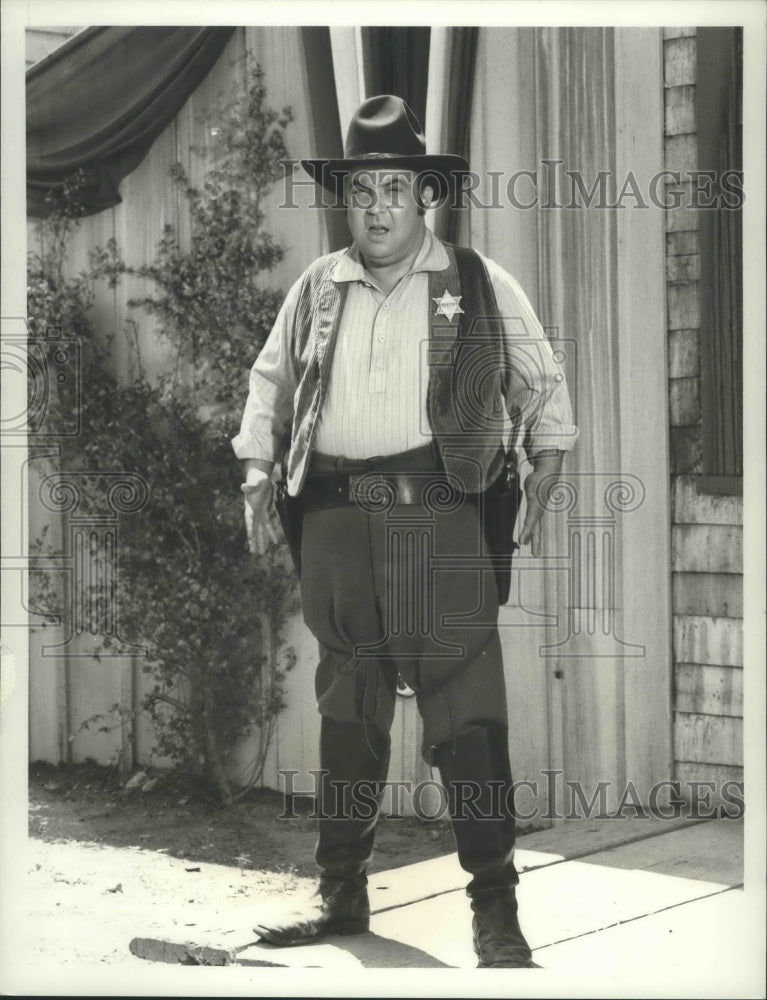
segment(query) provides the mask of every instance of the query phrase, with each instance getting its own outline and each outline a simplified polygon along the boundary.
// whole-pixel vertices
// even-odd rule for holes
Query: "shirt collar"
[[[443,244],[430,230],[426,229],[423,242],[409,273],[439,271],[445,270],[449,265],[449,260],[447,252]],[[349,282],[366,280],[362,259],[356,244],[352,244],[338,260],[331,275],[331,279],[335,282]]]

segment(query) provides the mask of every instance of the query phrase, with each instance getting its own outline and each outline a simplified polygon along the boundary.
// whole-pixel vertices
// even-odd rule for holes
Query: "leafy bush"
[[[259,745],[248,784],[260,781],[276,715],[284,708],[284,676],[294,661],[294,652],[283,643],[286,618],[297,609],[295,582],[283,545],[262,559],[247,552],[240,490],[241,473],[229,443],[241,415],[246,368],[263,345],[283,297],[260,286],[264,276],[282,258],[282,250],[264,230],[263,200],[281,173],[280,160],[287,157],[283,134],[292,117],[289,108],[279,114],[267,107],[262,72],[257,68],[242,96],[216,112],[216,142],[208,154],[212,159],[200,189],[193,187],[179,163],[171,174],[188,207],[192,230],[185,247],[173,226],[165,226],[152,261],[137,267],[126,264],[114,240],[91,252],[89,269],[66,278],[67,247],[77,223],[76,186],[44,223],[44,253],[30,255],[28,313],[32,334],[56,325],[82,340],[82,401],[59,402],[59,411],[47,414],[48,422],[67,419],[66,406],[80,405],[82,433],[71,441],[61,437],[61,471],[137,473],[149,486],[147,505],[120,523],[119,572],[104,605],[113,600],[119,610],[120,637],[149,646],[145,669],[154,682],[141,707],[153,720],[158,752],[173,759],[178,767],[212,780],[224,804],[235,797],[226,772],[226,758],[246,733],[257,732]],[[97,280],[114,285],[127,274],[145,279],[152,292],[128,303],[151,314],[168,349],[168,369],[150,378],[144,371],[136,323],[127,321],[135,359],[136,378],[125,385],[112,372],[108,340],[87,319]],[[51,593],[40,586],[37,602],[50,605]],[[109,634],[102,640],[106,649],[115,644]]]

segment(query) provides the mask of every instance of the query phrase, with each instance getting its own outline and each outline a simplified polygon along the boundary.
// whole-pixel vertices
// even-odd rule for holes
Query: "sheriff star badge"
[[[460,306],[461,296],[454,297],[446,289],[441,297],[432,297],[437,306],[434,316],[444,315],[450,323],[456,314],[463,314],[464,310]]]

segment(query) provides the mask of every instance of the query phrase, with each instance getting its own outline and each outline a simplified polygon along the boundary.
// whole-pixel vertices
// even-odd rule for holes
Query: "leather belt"
[[[393,473],[369,471],[349,474],[341,473],[310,477],[305,483],[300,494],[304,512],[354,504],[371,513],[386,511],[395,505],[408,505],[429,504],[430,499],[443,509],[459,505],[464,495],[443,472]]]

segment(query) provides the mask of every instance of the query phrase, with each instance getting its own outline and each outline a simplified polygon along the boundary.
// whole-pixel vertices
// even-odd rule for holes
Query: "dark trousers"
[[[320,660],[315,678],[319,712],[339,722],[365,722],[388,734],[393,718],[398,672],[416,693],[424,727],[423,757],[431,762],[431,749],[477,725],[507,724],[506,697],[500,643],[497,627],[498,597],[493,570],[484,550],[476,505],[462,497],[453,509],[443,510],[426,498],[427,503],[402,505],[374,513],[355,503],[304,513],[301,584],[304,620],[320,643]]]
[[[304,620],[321,645],[315,681],[319,710],[323,718],[321,766],[329,771],[326,779],[385,781],[398,673],[415,692],[423,724],[423,759],[438,766],[445,784],[453,771],[457,780],[509,783],[506,694],[498,626],[498,594],[493,568],[487,555],[476,505],[465,497],[432,488],[426,470],[421,503],[392,504],[384,489],[382,503],[352,503],[304,512],[301,553],[301,588]],[[513,866],[513,819],[507,815],[477,829],[471,817],[462,825],[453,823],[461,856],[461,836],[467,847],[460,860],[470,872],[488,865],[504,867],[506,882],[517,882]],[[322,821],[317,861],[369,852],[372,847],[371,825]],[[344,742],[343,753],[331,751],[332,740]],[[489,733],[494,733],[491,752],[485,745]],[[402,472],[402,456],[391,467]],[[490,846],[500,836],[503,848]],[[385,477],[386,463],[376,467]],[[479,854],[491,853],[479,865]]]

